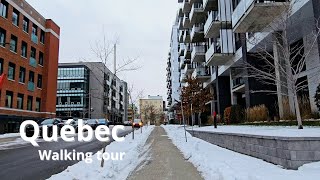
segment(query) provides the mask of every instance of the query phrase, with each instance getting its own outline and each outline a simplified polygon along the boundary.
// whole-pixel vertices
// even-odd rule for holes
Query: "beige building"
[[[164,109],[163,105],[163,101],[162,96],[148,96],[148,99],[140,99],[139,105],[140,107],[140,111],[141,119],[143,122],[145,124],[149,122],[151,123],[149,124],[155,124],[159,125],[163,120],[164,115],[163,117],[164,112],[163,109]]]

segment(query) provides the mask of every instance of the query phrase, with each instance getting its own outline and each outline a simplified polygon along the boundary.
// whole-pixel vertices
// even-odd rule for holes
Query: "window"
[[[34,73],[35,72],[31,71],[29,73],[29,82],[33,82],[34,84]]]
[[[8,7],[8,3],[6,1],[2,0],[0,2],[0,16],[5,17],[3,18],[7,18]]]
[[[3,72],[3,59],[0,59],[0,76]]]
[[[41,110],[41,99],[40,98],[36,98],[36,107],[35,111],[40,112]]]
[[[43,66],[44,62],[44,54],[43,53],[39,51],[39,65]]]
[[[32,29],[32,34],[36,36],[37,36],[37,26],[33,24]]]
[[[23,41],[22,40],[21,49],[21,56],[27,58],[27,43]]]
[[[13,92],[11,91],[6,91],[6,99],[5,106],[8,108],[12,108],[13,100]]]
[[[19,11],[18,11],[15,9],[13,9],[12,18],[12,23],[17,26],[19,26]]]
[[[17,109],[23,109],[24,95],[22,94],[18,93],[17,100]]]
[[[11,51],[13,52],[17,52],[17,37],[13,35],[11,35],[10,48]]]
[[[35,59],[36,59],[36,49],[33,47],[31,47],[31,52],[30,56]]]
[[[15,64],[10,62],[9,64],[8,73],[8,79],[13,80],[15,79]]]
[[[22,67],[20,67],[19,76],[19,82],[21,83],[25,83],[25,77],[26,69]]]
[[[38,74],[38,78],[37,85],[38,88],[42,88],[42,75]]]
[[[32,111],[33,97],[32,96],[28,96],[27,101],[27,110]]]
[[[1,46],[5,47],[6,39],[6,31],[4,29],[0,28],[0,46]]]
[[[23,23],[23,31],[27,33],[29,32],[29,19],[25,17],[24,16]]]
[[[40,41],[43,45],[44,44],[45,38],[45,33],[42,29],[41,31],[40,37]]]

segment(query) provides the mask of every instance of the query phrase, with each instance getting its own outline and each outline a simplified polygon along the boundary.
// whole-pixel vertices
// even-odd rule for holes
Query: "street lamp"
[[[186,143],[187,141],[186,128],[184,115],[183,111],[183,107],[182,100],[180,103],[178,100],[174,99],[174,101],[178,103],[178,104],[181,103],[181,109],[183,121],[185,133]]]

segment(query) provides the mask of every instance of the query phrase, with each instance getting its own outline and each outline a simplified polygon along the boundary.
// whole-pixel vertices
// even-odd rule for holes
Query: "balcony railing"
[[[35,34],[31,34],[31,41],[35,43],[36,44],[38,44],[38,38]]]
[[[206,52],[206,47],[203,45],[197,45],[199,46],[194,46],[192,50],[191,56],[192,62],[203,62],[204,60],[204,56]],[[200,61],[199,58],[195,57],[198,55],[198,56],[202,56],[203,59],[200,58]]]
[[[32,91],[32,93],[35,89],[35,85],[34,82],[28,82],[28,91]]]
[[[210,72],[210,68],[202,67],[197,67],[193,73],[193,77],[195,78],[204,77],[209,77],[211,76]]]
[[[194,38],[196,33],[203,33],[204,31],[204,24],[196,24],[194,25],[193,25],[190,36],[191,40]]]
[[[37,67],[37,62],[35,58],[31,57],[30,57],[29,61],[29,65],[33,67]]]
[[[205,35],[206,33],[207,35],[209,31],[213,24],[213,23],[221,21],[220,20],[219,12],[217,11],[211,11],[208,16],[208,18],[204,26]]]
[[[245,84],[244,79],[243,77],[239,77],[234,79],[233,80],[233,89],[234,89],[241,86],[241,85]]]
[[[192,20],[195,14],[195,13],[199,12],[203,12],[204,11],[203,4],[201,3],[194,3],[192,6],[189,16],[190,18],[190,20]]]

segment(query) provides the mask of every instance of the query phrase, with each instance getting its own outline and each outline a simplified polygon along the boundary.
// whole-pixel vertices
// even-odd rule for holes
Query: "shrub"
[[[226,109],[225,107],[224,114],[224,118],[225,124],[230,124],[230,119],[231,111],[231,107],[227,107]]]
[[[241,123],[244,119],[244,111],[242,107],[238,105],[233,105],[232,107],[231,105],[230,120],[230,124],[236,124]]]
[[[255,106],[251,108],[247,108],[245,111],[245,114],[246,118],[245,118],[247,122],[260,122],[267,121],[269,118],[269,113],[268,108],[264,105],[258,105],[260,106]]]

